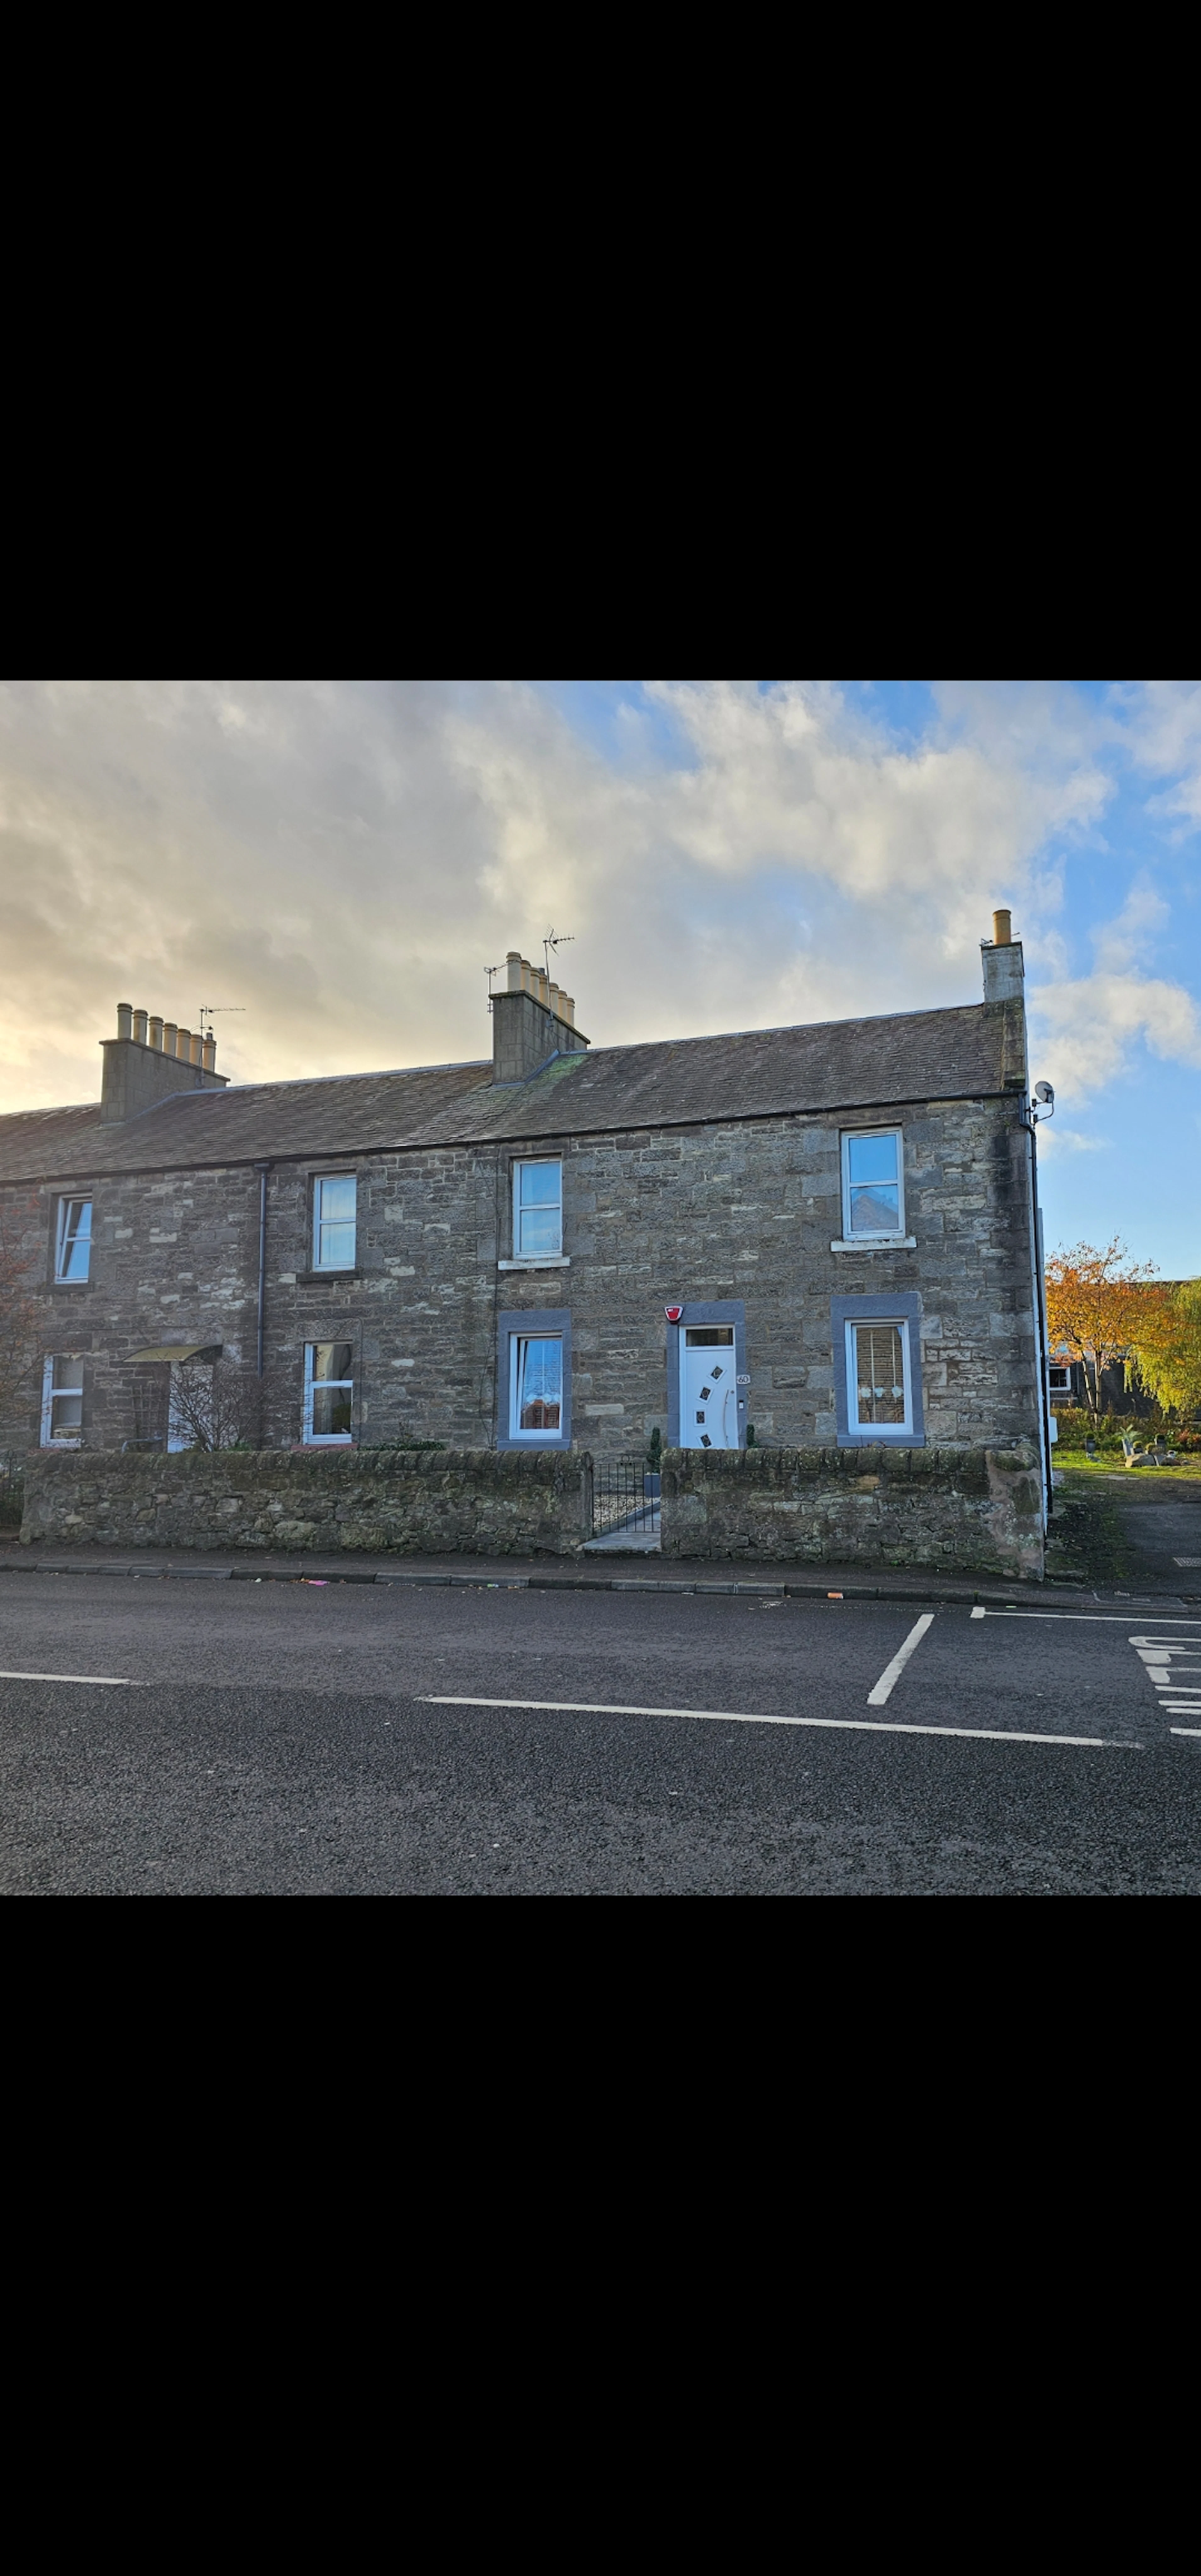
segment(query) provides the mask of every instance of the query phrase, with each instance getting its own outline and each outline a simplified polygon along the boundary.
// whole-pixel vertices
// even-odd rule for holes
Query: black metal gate
[[[594,1462],[592,1474],[592,1536],[600,1538],[627,1532],[657,1533],[659,1528],[660,1476],[647,1470],[643,1456]]]

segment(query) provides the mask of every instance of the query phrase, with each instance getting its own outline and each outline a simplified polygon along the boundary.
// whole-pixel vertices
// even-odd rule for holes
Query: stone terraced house
[[[592,1046],[575,1026],[572,1001],[513,951],[492,1005],[492,1059],[351,1076],[231,1086],[216,1072],[214,1043],[122,1005],[104,1052],[100,1102],[0,1117],[0,1221],[7,1246],[19,1244],[41,1322],[39,1383],[0,1426],[0,1445],[97,1450],[188,1445],[173,1387],[214,1369],[236,1431],[256,1449],[347,1448],[437,1442],[454,1451],[587,1450],[597,1461],[641,1452],[657,1426],[668,1449],[974,1449],[1029,1442],[1046,1492],[1047,1435],[1035,1170],[1020,947],[1000,914],[983,949],[984,1000],[960,1007],[640,1045]]]

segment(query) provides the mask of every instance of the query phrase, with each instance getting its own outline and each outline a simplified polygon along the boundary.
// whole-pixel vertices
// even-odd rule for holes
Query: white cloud
[[[1049,1152],[1092,1153],[1112,1150],[1112,1139],[1100,1136],[1089,1136],[1062,1126],[1056,1121],[1041,1120],[1038,1129],[1038,1143],[1040,1159]]]
[[[1115,1079],[1127,1067],[1133,1046],[1141,1039],[1157,1056],[1189,1066],[1201,1066],[1201,1016],[1191,995],[1179,984],[1135,974],[1099,973],[1088,978],[1040,987],[1030,995],[1032,1054],[1036,1053],[1039,1073],[1052,1081],[1058,1093],[1079,1100]]]
[[[978,999],[980,941],[994,903],[1010,903],[1031,966],[1050,966],[1058,981],[1039,996],[1056,1040],[1091,1081],[1145,1023],[1076,1008],[1072,994],[1132,983],[1119,972],[1073,986],[1056,920],[1060,886],[1044,855],[1048,840],[1087,828],[1110,793],[1096,724],[1062,691],[942,691],[931,737],[903,751],[825,684],[659,683],[613,729],[637,754],[611,760],[582,740],[547,695],[523,685],[217,683],[21,685],[0,690],[0,1028],[6,1065],[0,1107],[97,1095],[98,1047],[123,999],[195,1026],[201,1001],[246,1004],[246,1016],[218,1022],[219,1062],[243,1079],[487,1054],[484,970],[516,943],[532,955],[551,920],[577,937],[563,959],[583,1027],[596,1043]],[[1163,985],[1145,1026],[1152,1045],[1188,998]]]

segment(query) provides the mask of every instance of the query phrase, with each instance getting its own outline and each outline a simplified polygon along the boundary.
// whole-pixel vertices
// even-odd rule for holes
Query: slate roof
[[[699,1124],[788,1114],[885,1108],[909,1102],[994,1096],[1023,1068],[1021,1005],[999,1003],[609,1048],[557,1058],[543,1073],[521,1084],[493,1086],[490,1061],[177,1093],[120,1125],[100,1126],[98,1104],[0,1117],[0,1181],[90,1179],[110,1172],[174,1169],[273,1159]]]

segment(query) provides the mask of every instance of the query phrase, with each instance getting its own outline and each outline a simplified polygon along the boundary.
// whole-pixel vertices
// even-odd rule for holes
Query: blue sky
[[[1083,757],[1098,764],[1102,783],[1095,810],[1047,831],[1032,859],[1044,937],[1025,924],[1028,987],[1036,1019],[1031,1071],[1038,1077],[1038,990],[1090,980],[1106,939],[1117,972],[1170,981],[1201,1006],[1201,825],[1188,788],[1197,775],[1199,710],[1164,745],[1149,739],[1149,702],[1141,686],[1089,681],[1049,688],[1019,684],[960,691],[921,681],[852,681],[833,684],[871,733],[912,758],[924,749],[978,741],[982,708],[1014,759],[1035,774]],[[1072,1085],[1042,1136],[1041,1187],[1049,1243],[1107,1239],[1116,1230],[1168,1276],[1201,1270],[1201,1053],[1186,1044],[1182,1057],[1157,1053],[1153,1033],[1136,1032],[1107,1081]],[[547,683],[547,695],[575,732],[607,763],[642,770],[698,764],[673,712],[630,683]],[[781,912],[812,897],[807,883],[784,870],[777,897]]]
[[[123,999],[194,1027],[202,1000],[241,1006],[218,1026],[223,1065],[240,1080],[482,1056],[488,1048],[485,970],[515,944],[534,956],[550,923],[574,935],[561,960],[585,1032],[598,1044],[970,1002],[980,997],[979,944],[995,904],[1009,903],[1026,958],[1034,1073],[1054,1080],[1060,1100],[1040,1156],[1049,1243],[1119,1235],[1167,1276],[1201,1272],[1197,1180],[1201,1146],[1201,687],[1192,683],[766,682],[363,682],[11,683],[0,686],[0,1108],[95,1097],[100,1039]]]

